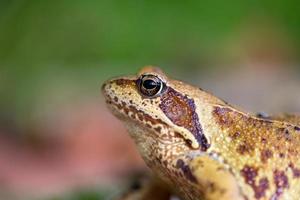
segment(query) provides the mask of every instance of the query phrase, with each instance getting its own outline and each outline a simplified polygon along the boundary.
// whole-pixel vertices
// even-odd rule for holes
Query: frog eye
[[[154,97],[158,95],[162,92],[165,85],[163,81],[161,79],[154,75],[143,75],[137,80],[137,84],[138,88],[143,95],[149,97]]]

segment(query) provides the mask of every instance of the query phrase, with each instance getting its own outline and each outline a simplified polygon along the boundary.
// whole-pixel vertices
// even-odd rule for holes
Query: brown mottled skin
[[[300,200],[300,118],[292,115],[282,115],[273,117],[258,117],[249,113],[245,113],[234,108],[218,98],[194,86],[169,78],[157,68],[146,67],[136,76],[115,78],[103,84],[102,90],[107,102],[108,106],[115,115],[125,123],[129,133],[134,140],[146,164],[162,179],[168,184],[172,191],[178,194],[182,199],[189,200],[273,200]],[[158,87],[153,88],[147,79],[153,80]]]

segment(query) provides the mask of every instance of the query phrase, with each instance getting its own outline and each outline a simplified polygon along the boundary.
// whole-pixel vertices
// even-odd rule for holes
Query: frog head
[[[135,76],[121,77],[112,79],[105,82],[102,87],[102,91],[106,99],[107,105],[117,117],[124,121],[132,137],[139,143],[145,144],[145,142],[152,141],[157,145],[180,143],[184,144],[187,148],[198,149],[205,151],[210,147],[209,138],[205,133],[201,124],[198,113],[203,109],[208,102],[215,101],[219,101],[209,94],[199,89],[180,81],[168,78],[159,68],[151,67],[145,67]]]

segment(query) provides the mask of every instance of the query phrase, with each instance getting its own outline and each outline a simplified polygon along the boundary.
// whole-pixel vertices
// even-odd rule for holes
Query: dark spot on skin
[[[162,163],[162,159],[161,159],[158,157],[153,158],[155,159],[155,161],[159,163],[160,166]]]
[[[160,161],[161,160],[163,159],[163,155],[161,154],[160,153],[158,157]]]
[[[248,143],[244,142],[244,144],[239,145],[236,150],[238,150],[236,151],[242,155],[248,154],[252,152],[253,152],[254,148],[250,145]]]
[[[286,141],[290,141],[292,140],[291,136],[292,137],[290,134],[289,130],[287,129],[285,129],[284,132]]]
[[[274,200],[278,200],[280,196],[281,196],[284,191],[284,189],[289,187],[288,178],[285,174],[284,171],[275,170],[273,174],[274,178],[274,182],[276,187],[276,191],[275,192],[272,196],[271,199]]]
[[[168,165],[168,161],[164,160],[163,163],[163,164],[166,168]]]
[[[214,183],[209,181],[208,180],[207,186],[206,186],[208,191],[212,193],[214,193],[216,191],[216,187]]]
[[[182,171],[185,177],[186,178],[192,182],[195,183],[197,183],[197,180],[195,176],[193,175],[191,170],[189,166],[185,164],[183,160],[182,159],[178,159],[180,160],[177,160],[176,167]]]
[[[140,113],[137,114],[139,120],[142,121],[143,121],[143,115]]]
[[[188,145],[192,145],[192,141],[190,140],[186,140],[186,141]]]
[[[174,137],[181,138],[182,138],[181,134],[180,133],[175,131],[174,133]]]
[[[293,177],[296,178],[300,178],[300,169],[296,168],[293,163],[290,163],[289,166],[291,169],[293,173]]]
[[[131,104],[133,104],[133,101],[131,100],[128,102]]]
[[[269,182],[267,178],[265,176],[263,179],[262,177],[259,181],[259,185],[255,187],[254,192],[255,190],[255,197],[258,199],[265,196],[265,193],[266,191],[269,187]]]
[[[292,140],[292,136],[287,128],[278,128],[277,131],[277,140],[280,140],[285,139],[286,141],[290,141]]]
[[[129,113],[129,109],[128,108],[124,108],[124,112],[128,115]]]
[[[269,187],[269,182],[267,178],[265,177],[260,179],[258,183],[258,186],[255,182],[255,180],[258,174],[258,170],[257,168],[246,165],[241,171],[241,175],[243,176],[246,183],[251,186],[255,194],[255,198],[258,199],[265,196],[265,193],[266,191]]]
[[[267,143],[267,139],[266,138],[262,138],[261,141],[264,145],[265,144]]]
[[[257,168],[256,168],[246,165],[241,171],[241,175],[243,176],[246,183],[250,185],[254,185],[255,183],[255,179],[257,175]]]
[[[219,167],[218,166],[217,171],[224,171],[226,170],[222,167]]]
[[[198,116],[196,112],[196,108],[193,100],[188,98],[188,97],[183,95],[180,93],[169,87],[168,87],[166,92],[161,96],[161,103],[159,106],[161,109],[165,114],[172,122],[178,126],[184,127],[185,128],[191,132],[199,143],[202,151],[206,151],[210,146],[207,139],[203,133],[203,131],[201,125],[200,125]]]
[[[238,131],[236,132],[232,135],[233,140],[234,139],[236,139],[241,135],[239,131]]]
[[[232,138],[235,139],[241,136],[241,132],[238,131],[234,133]]]
[[[156,130],[154,131],[161,132],[161,127],[157,127],[153,129]]]
[[[279,153],[279,157],[282,158],[286,157],[285,156],[285,154],[283,153]]]
[[[261,159],[263,163],[266,163],[268,159],[272,158],[273,156],[273,152],[271,150],[267,149],[263,150],[261,152]]]
[[[115,96],[114,99],[115,102],[118,102],[118,97]]]
[[[299,131],[300,131],[300,127],[296,126],[295,125],[294,130]]]

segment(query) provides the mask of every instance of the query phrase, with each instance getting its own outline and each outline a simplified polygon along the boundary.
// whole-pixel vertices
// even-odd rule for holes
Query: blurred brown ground
[[[37,196],[49,194],[57,194],[65,191],[69,188],[81,187],[87,185],[94,185],[109,186],[119,180],[125,175],[134,171],[143,169],[144,165],[136,151],[122,124],[110,114],[100,100],[93,102],[83,102],[55,112],[55,118],[48,121],[49,124],[44,124],[33,127],[31,131],[35,132],[39,132],[41,138],[35,138],[28,141],[20,138],[13,138],[11,133],[0,133],[0,186],[10,192],[27,196]]]

